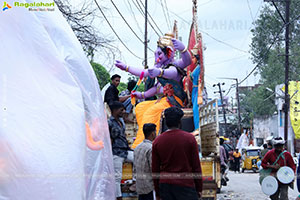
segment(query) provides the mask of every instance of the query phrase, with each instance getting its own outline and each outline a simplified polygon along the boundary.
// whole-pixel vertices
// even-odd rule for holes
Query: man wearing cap
[[[290,153],[286,151],[284,151],[284,147],[285,141],[280,137],[278,137],[273,140],[274,149],[271,150],[267,152],[262,161],[262,162],[261,166],[265,169],[269,169],[268,168],[272,169],[272,174],[276,174],[280,167],[287,166],[291,168],[295,173],[296,167],[296,166]],[[278,189],[276,193],[269,197],[273,200],[287,200],[288,198],[288,184],[283,184],[279,182],[278,183]],[[277,161],[275,164],[276,159]]]
[[[179,199],[190,200],[197,200],[201,197],[202,187],[202,175],[198,151],[197,143],[193,135],[180,129],[181,123],[181,119],[183,116],[183,112],[180,108],[174,107],[170,107],[164,111],[164,113],[168,130],[161,134],[154,140],[152,150],[152,171],[155,191],[157,200],[161,199],[164,200],[175,200]]]

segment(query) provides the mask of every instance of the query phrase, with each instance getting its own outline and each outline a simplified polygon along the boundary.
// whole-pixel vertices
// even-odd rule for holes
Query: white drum
[[[292,182],[294,179],[295,175],[294,171],[289,167],[286,166],[282,167],[277,171],[277,177],[280,182],[284,184],[288,184]]]
[[[274,194],[274,192],[275,194],[278,188],[278,182],[275,177],[271,176],[268,176],[264,178],[261,185],[263,193],[269,196]]]

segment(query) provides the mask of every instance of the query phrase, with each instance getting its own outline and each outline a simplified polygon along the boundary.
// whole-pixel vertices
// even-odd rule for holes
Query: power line
[[[254,17],[254,19],[252,19],[252,22],[250,27],[248,31],[247,30],[247,34],[242,43],[241,48],[245,45],[244,44],[248,37],[251,32],[251,30],[257,17],[260,10],[263,4],[263,1],[261,1],[261,3],[258,8]],[[250,11],[252,17],[252,13],[250,9]],[[247,1],[248,5],[249,4],[248,0]]]
[[[291,24],[292,23],[300,17],[300,15],[296,17],[288,23],[283,24],[283,25],[280,30],[276,36],[273,40],[273,41],[266,51],[262,57],[262,58],[266,57],[266,56],[269,52],[271,48],[275,43],[279,37],[283,29],[287,24]],[[238,83],[240,84],[246,80],[259,66],[262,63],[263,59],[261,59],[258,63],[245,78],[241,81]]]
[[[208,1],[197,6],[199,7],[210,3],[214,0],[209,0],[211,1]]]
[[[108,24],[116,36],[126,49],[133,55],[138,58],[142,60],[144,60],[144,59],[138,56],[131,51],[121,39],[112,26],[102,10],[97,1],[98,0],[94,0],[94,1],[96,4],[98,8],[102,14]]]
[[[209,66],[214,65],[215,65],[224,63],[239,59],[240,59],[246,56],[247,55],[243,55],[241,56],[229,59],[223,60],[219,62],[211,63],[206,63],[206,65],[211,65]]]
[[[262,7],[263,3],[263,1],[262,1],[254,17],[254,19],[253,19],[250,27],[245,38],[242,43],[241,48],[243,46],[246,40],[251,32],[251,30],[255,21],[257,17],[261,7]]]
[[[250,15],[252,19],[253,22],[254,20],[254,16],[253,18],[252,10],[250,6],[249,0],[247,0],[248,10],[249,8]]]
[[[165,4],[166,11],[168,19],[170,26],[170,31],[172,28],[170,18],[170,17],[167,4],[166,0],[164,0]]]
[[[135,4],[139,2],[134,3],[136,2],[133,0],[132,1],[133,3],[138,10],[144,18],[145,16],[145,14],[143,10],[139,4]],[[149,24],[157,35],[160,37],[161,36],[156,30],[153,26],[149,20]],[[148,16],[151,18],[149,13],[148,12]]]
[[[205,34],[211,38],[216,41],[232,48],[241,52],[249,54],[248,53],[248,52],[244,50],[238,48],[232,45],[218,39],[214,37],[208,33],[202,30],[199,31]],[[173,14],[182,20],[189,25],[190,23],[186,20],[180,16],[175,13],[171,11],[169,12]]]
[[[129,1],[124,0],[125,4],[127,3],[125,2],[128,2],[129,8],[130,11],[136,23],[139,30],[143,35],[144,33],[139,25],[138,21],[137,20],[134,12],[130,3],[130,1]]]
[[[111,0],[111,2],[121,17],[130,29],[138,39],[140,42],[144,44],[144,42],[136,33],[128,23],[122,14],[117,7],[113,1],[114,0]],[[153,50],[148,47],[149,50],[153,52],[155,52]]]
[[[162,36],[163,34],[163,33],[159,27],[156,23],[154,19],[152,17],[150,13],[148,11],[148,14],[147,14],[150,18],[161,34]],[[145,6],[141,0],[140,1],[140,2],[143,8],[145,8]],[[143,9],[142,10],[143,12]],[[150,21],[149,22],[150,24]]]
[[[214,37],[208,33],[203,31],[204,30],[199,30],[208,36],[216,41],[232,48],[241,52],[249,54],[247,53],[250,53],[246,51],[238,48],[232,45],[218,39]]]
[[[168,21],[167,18],[163,4],[163,2],[164,1],[160,0],[161,5],[165,19],[167,23],[167,25],[171,30],[171,26]]]
[[[228,90],[228,92],[223,96],[226,96],[230,93],[231,89],[235,87],[235,84],[232,84]]]

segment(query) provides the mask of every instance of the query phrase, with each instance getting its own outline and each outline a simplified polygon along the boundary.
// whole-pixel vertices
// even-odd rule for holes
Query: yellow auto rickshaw
[[[260,160],[260,156],[261,148],[262,147],[250,146],[242,149],[242,161],[243,159],[242,166],[242,172],[243,174],[245,170],[252,170],[255,174],[259,168],[257,164]]]

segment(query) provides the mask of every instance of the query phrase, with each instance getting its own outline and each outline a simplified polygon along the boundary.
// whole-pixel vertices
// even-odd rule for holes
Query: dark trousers
[[[160,192],[160,196],[161,200],[198,200],[198,195],[195,189],[196,188],[186,187],[176,185],[161,183],[159,186]]]
[[[274,194],[269,197],[273,200],[288,200],[288,185],[283,184],[279,183],[278,185],[278,189],[275,194]]]
[[[236,171],[240,172],[240,158],[234,158],[234,162],[235,166],[234,170],[236,173]]]
[[[138,200],[153,200],[154,199],[153,196],[153,191],[149,192],[151,193],[138,195]]]

